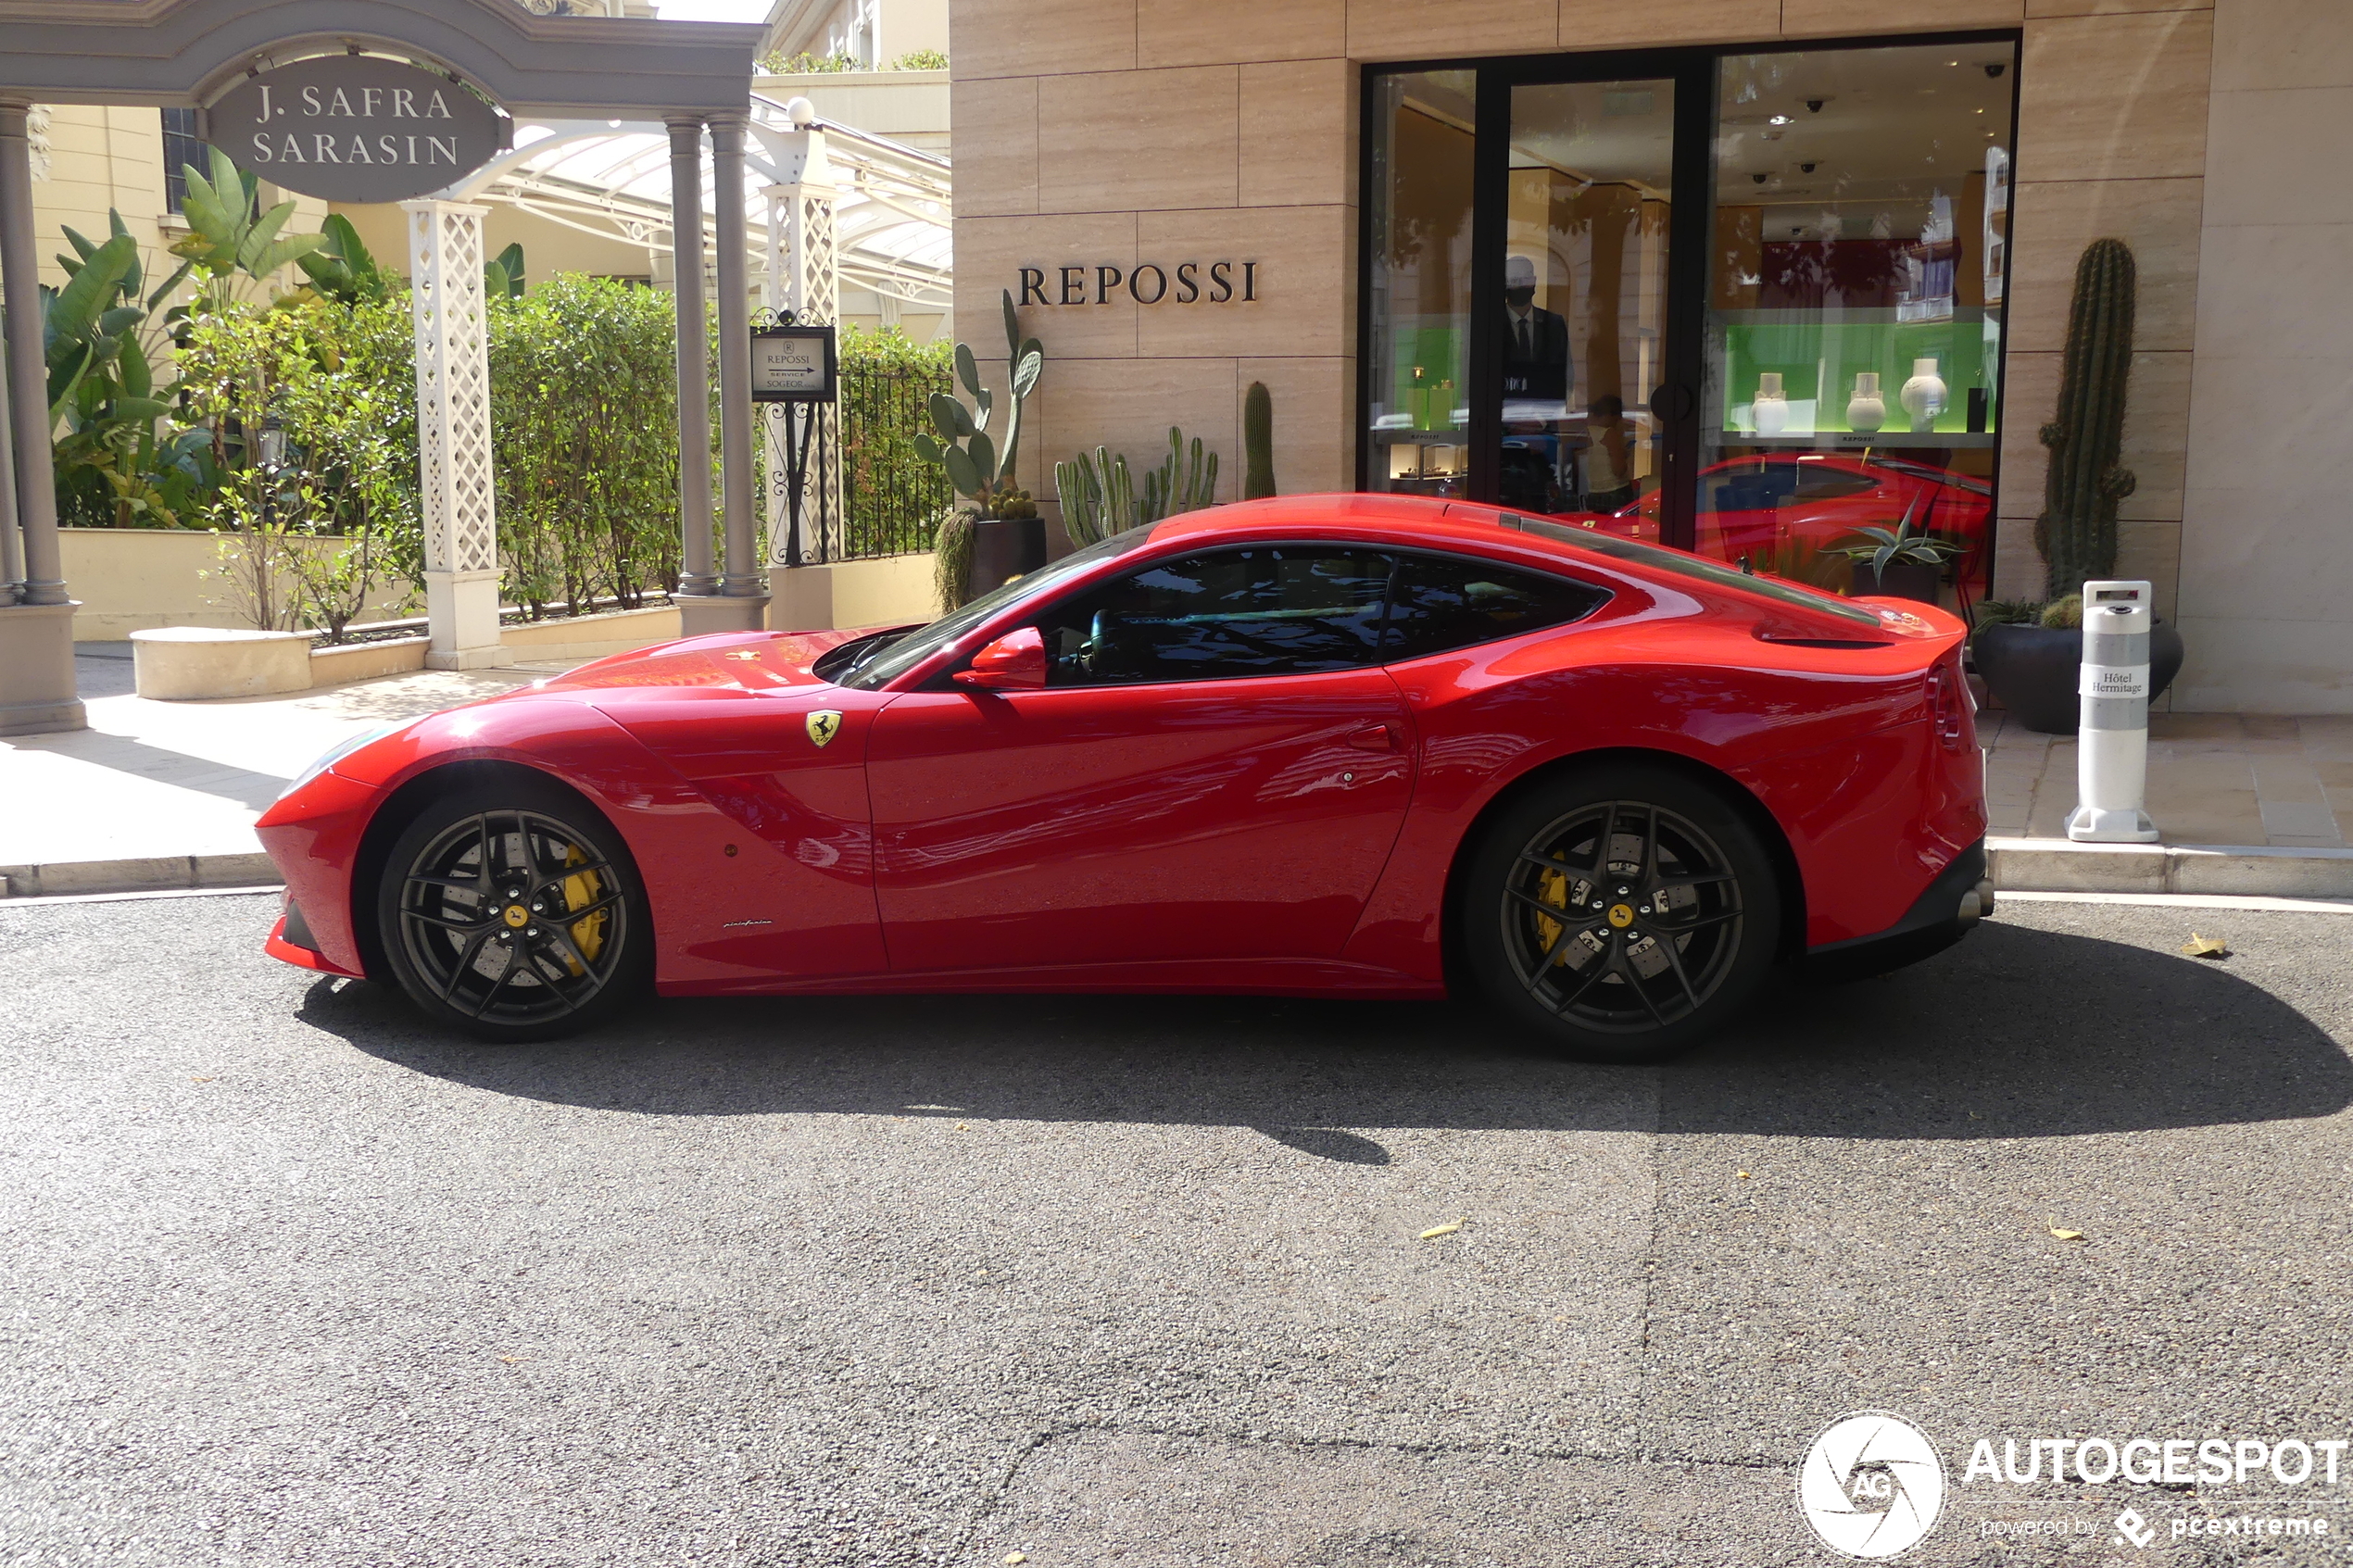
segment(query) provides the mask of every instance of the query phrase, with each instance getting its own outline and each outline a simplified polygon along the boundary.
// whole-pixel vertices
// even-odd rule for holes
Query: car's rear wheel
[[[642,994],[650,972],[650,923],[642,887],[625,847],[610,825],[580,798],[550,782],[516,776],[461,787],[433,801],[401,834],[387,857],[376,904],[383,950],[404,990],[429,1018],[483,1039],[503,1043],[550,1038],[582,1030],[610,1016]]]
[[[1668,768],[1629,764],[1582,769],[1547,781],[1506,806],[1483,832],[1460,883],[1458,923],[1466,966],[1487,1000],[1567,1055],[1610,1062],[1655,1061],[1712,1035],[1744,1005],[1771,968],[1780,937],[1780,899],[1771,859],[1742,812],[1708,785]]]

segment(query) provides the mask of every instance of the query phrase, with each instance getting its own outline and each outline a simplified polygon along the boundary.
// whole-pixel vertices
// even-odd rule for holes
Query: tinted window
[[[1133,550],[1147,542],[1152,530],[1147,526],[1126,530],[1069,554],[1031,573],[1017,577],[928,625],[895,637],[861,639],[843,665],[819,662],[817,673],[855,689],[876,690],[961,637],[1012,603],[1051,592],[1059,583],[1105,559]]]
[[[1049,684],[1063,686],[1215,679],[1337,671],[1367,665],[1379,659],[1379,626],[1392,558],[1377,552],[1314,546],[1218,551],[1158,562],[1056,608],[1039,620],[1050,659]]]
[[[1753,575],[1685,552],[1601,533],[1507,513],[1499,520],[1503,527],[1565,542],[1595,553],[1724,588],[1733,588],[1878,629],[1881,622],[1875,612],[1823,592],[1800,587],[1768,577]]]
[[[1504,638],[1577,620],[1599,608],[1609,596],[1604,589],[1463,558],[1406,557],[1397,572],[1386,659],[1409,659]]]

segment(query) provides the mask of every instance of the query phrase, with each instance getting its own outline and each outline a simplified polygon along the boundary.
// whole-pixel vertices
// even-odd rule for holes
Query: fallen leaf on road
[[[2227,958],[2231,951],[2227,940],[2218,937],[2206,937],[2193,931],[2189,941],[2179,949],[2183,955],[2196,958]]]
[[[498,1358],[502,1362],[509,1364],[520,1364],[525,1358],[511,1356],[502,1356]]]
[[[2046,1228],[2050,1236],[2057,1239],[2069,1241],[2079,1241],[2084,1239],[2083,1235],[2081,1231],[2062,1228],[2058,1225],[2055,1217],[2046,1217]]]
[[[955,1130],[962,1131],[966,1131],[970,1130],[969,1126],[963,1123],[960,1123],[956,1124]]]
[[[1456,1233],[1467,1223],[1467,1218],[1464,1217],[1451,1223],[1431,1227],[1419,1233],[1416,1239],[1421,1240],[1428,1240]]]
[[[191,1076],[190,1082],[197,1084],[209,1083],[217,1080],[217,1076]]]
[[[1025,1552],[1014,1551],[1008,1554],[1003,1560],[1005,1563],[1016,1565],[1026,1563],[1028,1560]]]
[[[1746,1180],[1752,1179],[1750,1173],[1743,1170],[1740,1171],[1736,1171],[1736,1179]]]

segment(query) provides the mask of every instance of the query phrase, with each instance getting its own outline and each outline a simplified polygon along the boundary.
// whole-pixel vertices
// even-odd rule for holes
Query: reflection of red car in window
[[[1963,545],[1958,569],[1965,577],[1979,567],[1991,519],[1994,489],[1988,482],[1901,456],[1831,453],[1778,454],[1734,458],[1701,471],[1694,546],[1699,554],[1733,562],[1749,557],[1759,571],[1775,571],[1788,563],[1788,550],[1824,552],[1849,542],[1865,526],[1893,527],[1910,511],[1915,533],[1931,533]],[[1599,531],[1652,541],[1659,539],[1659,499],[1655,491],[1617,513],[1579,515]]]

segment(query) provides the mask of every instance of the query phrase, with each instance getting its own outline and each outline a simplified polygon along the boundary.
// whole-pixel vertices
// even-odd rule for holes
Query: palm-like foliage
[[[215,292],[225,295],[239,276],[261,284],[286,266],[322,248],[327,242],[324,234],[281,235],[296,207],[291,199],[259,211],[258,176],[243,171],[219,148],[211,148],[209,178],[191,165],[185,169],[186,194],[182,209],[193,232],[170,247],[173,254],[189,260],[205,272]]]
[[[59,512],[70,521],[110,521],[119,525],[173,525],[183,520],[199,478],[193,455],[202,443],[179,433],[159,441],[156,425],[169,412],[168,389],[157,386],[156,369],[184,310],[167,304],[190,270],[185,263],[151,290],[146,268],[119,213],[109,212],[110,238],[96,244],[69,227],[63,232],[76,257],[57,258],[69,276],[63,288],[41,287],[47,386]]]

